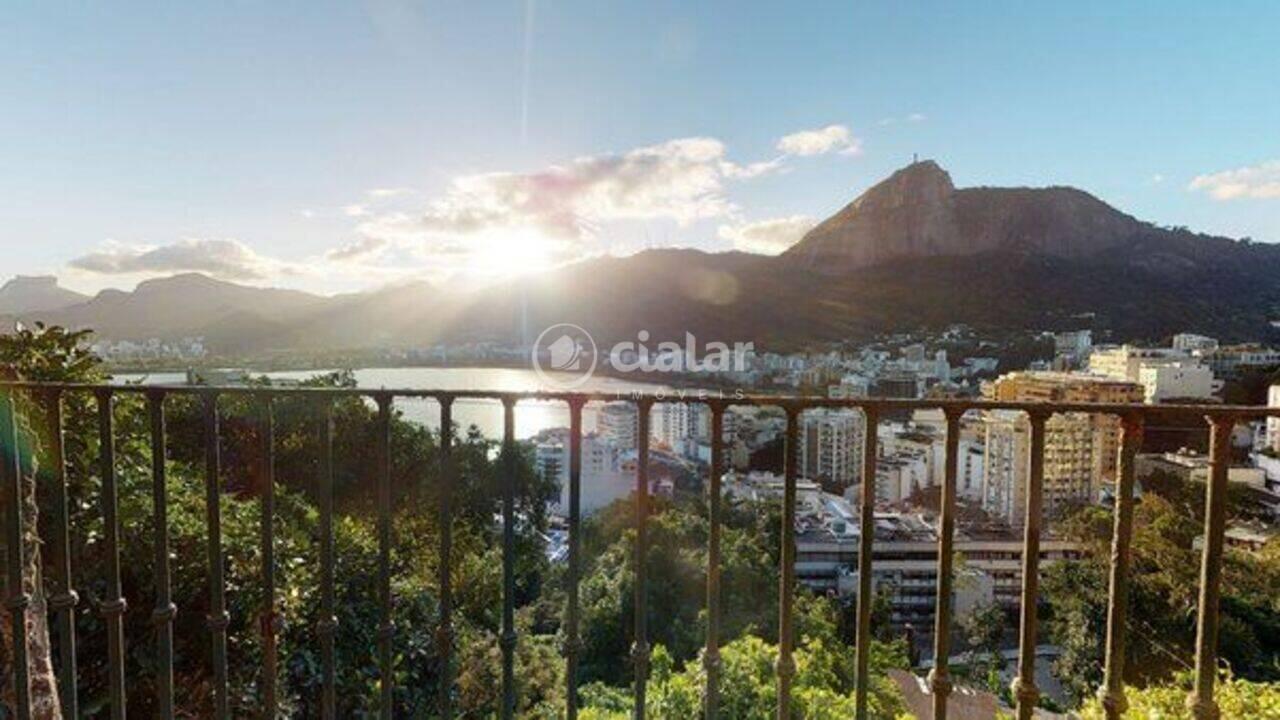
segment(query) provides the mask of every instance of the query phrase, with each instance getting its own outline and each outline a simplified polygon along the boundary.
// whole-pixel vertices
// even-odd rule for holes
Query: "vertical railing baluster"
[[[703,659],[706,676],[705,703],[705,718],[713,720],[718,717],[721,662],[720,655],[721,589],[721,532],[722,474],[724,470],[723,451],[723,423],[725,407],[719,402],[710,404],[712,444],[711,461],[708,486],[709,524],[707,579],[707,610],[708,616],[705,653]]]
[[[392,718],[394,691],[393,660],[394,628],[392,610],[391,574],[390,562],[392,533],[391,462],[391,424],[392,398],[390,394],[381,393],[376,396],[378,408],[377,439],[378,453],[377,470],[379,558],[378,562],[380,627],[379,632],[380,717],[386,720]]]
[[[1216,718],[1219,712],[1214,699],[1230,441],[1234,418],[1230,411],[1210,416],[1212,468],[1207,488],[1197,626],[1195,685],[1187,704],[1195,718]],[[1141,446],[1144,420],[1140,412],[1124,410],[1113,522],[1104,680],[1097,694],[1107,718],[1119,718],[1126,709],[1123,685],[1134,510],[1135,457]],[[1047,426],[1054,412],[1038,408],[1027,411],[1029,426],[1017,677],[1011,685],[1019,719],[1032,717],[1041,693],[1036,686],[1037,617]],[[61,394],[54,388],[43,395],[48,426],[52,508],[50,605],[59,652],[59,681],[64,714],[76,711],[75,606],[69,545],[69,518]],[[108,689],[112,718],[124,718],[127,692],[118,482],[115,466],[113,389],[95,387],[107,583],[101,610],[107,629]],[[174,717],[174,615],[167,492],[165,390],[146,390],[152,470],[157,714]],[[221,519],[220,425],[217,391],[202,392],[205,452],[206,514],[215,716],[230,718],[227,635],[229,625]],[[941,502],[932,672],[929,678],[935,720],[945,718],[952,684],[948,666],[955,570],[953,563],[961,409],[947,406],[944,479]],[[23,585],[22,471],[14,396],[0,395],[6,535],[12,550],[8,559],[9,605],[14,614],[17,717],[30,715],[24,613],[30,600]],[[336,718],[334,491],[334,424],[332,399],[325,397],[318,406],[321,617],[318,624],[323,669],[321,717]],[[777,718],[791,717],[795,638],[794,617],[798,443],[802,405],[786,404],[785,461],[780,555]],[[867,718],[869,678],[879,405],[865,406],[856,618],[856,717]],[[392,521],[391,393],[378,393],[378,408],[379,660],[381,717],[392,717],[395,692],[391,579]],[[503,603],[500,643],[503,659],[501,717],[514,718],[518,693],[515,674],[515,576],[518,473],[513,396],[503,397],[502,489]],[[650,659],[648,624],[649,478],[651,399],[639,399],[638,408],[634,567],[634,718],[645,718]],[[714,719],[719,711],[721,596],[721,534],[724,403],[712,402],[711,411],[712,454],[708,490],[710,532],[708,545],[705,716]],[[275,714],[277,667],[273,423],[271,397],[264,393],[259,406],[259,463],[263,480],[261,545],[266,607],[263,620],[263,715]],[[580,627],[582,416],[585,398],[570,399],[568,580],[565,657],[568,718],[577,718]],[[451,535],[453,482],[451,397],[441,401],[440,595],[441,717],[452,717]]]
[[[1121,417],[1121,436],[1113,524],[1104,679],[1098,696],[1108,720],[1118,720],[1127,708],[1123,685],[1123,677],[1125,658],[1125,630],[1129,591],[1130,547],[1133,523],[1135,459],[1142,443],[1143,419],[1138,413]]]
[[[453,643],[451,554],[452,538],[452,496],[455,477],[452,455],[453,447],[452,397],[442,395],[439,399],[440,407],[440,447],[439,468],[441,487],[439,525],[440,539],[439,556],[440,620],[437,639],[440,655],[440,717],[444,720],[452,720]]]
[[[1230,439],[1234,424],[1232,418],[1209,416],[1211,432],[1210,441],[1211,469],[1206,489],[1205,519],[1197,623],[1195,678],[1194,688],[1187,701],[1187,706],[1197,720],[1217,720],[1219,709],[1213,695],[1217,671],[1217,653],[1223,548],[1227,506],[1228,471],[1230,460]]]
[[[1018,668],[1018,675],[1010,686],[1016,703],[1017,719],[1024,720],[1031,718],[1039,698],[1039,692],[1035,683],[1035,671],[1038,625],[1037,608],[1039,580],[1040,541],[1043,499],[1044,460],[1046,423],[1052,412],[1041,410],[1033,410],[1027,412],[1030,423],[1029,469],[1026,493],[1020,610],[1021,614]]]
[[[634,554],[635,572],[634,603],[634,641],[632,652],[634,671],[634,695],[633,717],[637,720],[643,720],[646,716],[646,696],[651,650],[648,640],[647,623],[648,591],[647,572],[649,496],[649,464],[651,400],[643,399],[637,402],[637,457],[635,513],[636,531]]]
[[[164,411],[165,393],[160,390],[149,390],[147,395],[150,435],[154,529],[155,599],[152,620],[155,630],[157,653],[156,681],[157,685],[157,709],[161,718],[174,718],[174,646],[173,623],[177,608],[172,600],[169,533],[166,460],[166,423]]]
[[[79,716],[77,681],[75,609],[78,603],[78,597],[73,588],[70,545],[69,518],[69,503],[67,489],[61,393],[58,389],[51,389],[46,394],[46,415],[50,447],[48,455],[53,484],[52,510],[53,540],[51,547],[53,554],[53,592],[48,601],[49,611],[54,614],[59,653],[59,690],[64,718],[74,718]]]
[[[128,606],[123,595],[119,554],[119,534],[118,493],[115,469],[113,407],[113,396],[110,389],[100,389],[96,393],[100,440],[100,451],[104,529],[107,553],[107,590],[101,609],[107,625],[109,673],[108,685],[113,720],[122,720],[126,716],[125,649],[123,616]]]
[[[958,466],[958,447],[962,410],[947,408],[945,412],[946,425],[944,474],[939,525],[939,548],[935,610],[934,666],[929,675],[929,681],[932,694],[933,720],[945,720],[947,713],[947,702],[952,689],[948,666],[949,656],[954,571],[953,564],[953,547]]]
[[[502,485],[503,552],[502,556],[503,580],[502,634],[500,641],[502,656],[502,692],[503,696],[502,713],[503,720],[511,720],[515,717],[516,694],[514,671],[515,651],[517,643],[517,636],[514,625],[515,583],[515,512],[516,454],[514,435],[514,419],[515,399],[504,396],[504,438],[502,448]]]
[[[577,679],[580,649],[579,617],[580,553],[581,541],[580,532],[582,422],[583,400],[575,397],[569,401],[570,417],[569,486],[568,521],[568,587],[565,650],[566,674],[566,720],[576,720],[578,712]]]
[[[856,611],[856,659],[855,712],[858,720],[863,720],[867,717],[868,707],[871,612],[873,604],[872,559],[874,539],[874,522],[877,458],[878,409],[873,406],[864,406],[864,427],[859,550],[858,554],[859,582]]]
[[[319,400],[318,413],[320,452],[320,468],[318,488],[318,501],[320,513],[320,567],[321,615],[317,628],[321,647],[322,681],[321,716],[326,720],[336,718],[336,671],[335,640],[337,625],[335,593],[333,499],[334,492],[333,439],[334,431],[331,399],[326,397]]]
[[[0,476],[4,481],[4,492],[8,553],[8,597],[4,599],[10,615],[13,652],[11,663],[13,667],[15,712],[19,720],[27,720],[32,717],[29,659],[29,640],[27,620],[31,597],[26,590],[26,571],[24,511],[23,485],[17,424],[16,390],[11,388],[0,391],[0,454]]]
[[[260,540],[262,560],[263,598],[265,606],[260,629],[263,639],[263,649],[262,714],[264,718],[275,718],[278,709],[277,692],[278,664],[278,636],[282,629],[282,618],[277,609],[276,590],[276,566],[274,548],[275,520],[275,471],[273,399],[268,391],[259,398],[258,459],[260,465],[259,474],[262,482]]]
[[[796,491],[798,468],[798,437],[799,409],[789,405],[786,409],[786,424],[784,448],[784,487],[781,523],[779,597],[779,656],[775,667],[778,683],[777,720],[788,720],[791,716],[791,693],[792,679],[796,670],[794,658],[793,616],[796,544],[795,531]]]
[[[206,520],[208,531],[207,555],[210,604],[207,625],[211,635],[214,684],[215,716],[224,720],[230,717],[229,697],[227,631],[230,622],[226,604],[225,573],[221,523],[220,442],[220,424],[217,404],[219,396],[214,392],[205,392],[203,396],[206,502]]]

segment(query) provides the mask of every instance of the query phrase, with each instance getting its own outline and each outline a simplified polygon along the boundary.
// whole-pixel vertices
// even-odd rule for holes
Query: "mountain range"
[[[108,290],[90,298],[59,288],[52,278],[15,278],[0,289],[0,316],[90,328],[114,340],[203,336],[208,347],[227,354],[283,350],[346,349],[474,341],[527,342],[548,325],[568,321],[586,328],[601,342],[629,339],[646,329],[654,341],[694,334],[701,340],[754,341],[758,347],[787,347],[815,341],[865,337],[881,332],[965,323],[981,328],[1009,331],[1095,327],[1122,339],[1158,340],[1180,331],[1197,331],[1231,340],[1274,338],[1280,313],[1280,245],[1217,237],[1141,222],[1083,191],[1072,188],[955,188],[947,172],[930,160],[903,167],[815,227],[779,257],[666,248],[624,257],[593,258],[494,286],[458,292],[417,283],[362,293],[324,297],[296,291],[245,287],[191,273],[143,282],[131,292]]]
[[[37,313],[56,310],[88,301],[89,297],[61,287],[54,276],[28,276],[18,275],[0,286],[0,314],[16,314]]]

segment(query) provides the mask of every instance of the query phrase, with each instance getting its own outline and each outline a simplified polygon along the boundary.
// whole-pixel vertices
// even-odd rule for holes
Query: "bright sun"
[[[544,236],[536,231],[520,229],[489,233],[476,240],[476,251],[470,259],[471,269],[477,274],[490,276],[509,277],[539,272],[552,267],[553,244]]]

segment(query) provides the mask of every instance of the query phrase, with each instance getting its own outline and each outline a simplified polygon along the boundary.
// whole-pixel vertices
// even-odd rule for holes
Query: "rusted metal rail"
[[[1280,414],[1280,409],[1263,407],[818,398],[764,395],[587,393],[101,385],[0,381],[0,419],[5,536],[10,547],[7,574],[17,658],[12,670],[18,719],[31,717],[24,616],[31,600],[22,582],[21,444],[17,439],[16,396],[23,393],[42,405],[50,439],[52,516],[46,532],[54,569],[48,606],[58,650],[57,666],[64,714],[77,709],[74,614],[77,604],[68,549],[70,535],[63,438],[63,402],[70,393],[84,393],[96,400],[107,568],[106,600],[100,606],[107,634],[110,713],[125,718],[126,678],[117,487],[114,451],[113,399],[140,392],[147,400],[154,483],[156,709],[163,718],[175,717],[173,620],[176,608],[170,583],[165,475],[165,398],[194,395],[202,400],[204,427],[209,613],[211,694],[217,717],[229,717],[226,590],[220,508],[219,397],[250,396],[259,402],[257,466],[267,485],[262,496],[261,573],[268,607],[260,629],[263,639],[261,702],[268,710],[277,706],[278,622],[273,544],[274,462],[273,400],[311,397],[320,454],[317,483],[320,518],[320,591],[322,615],[314,631],[321,658],[321,715],[336,717],[336,625],[333,521],[334,399],[357,396],[374,401],[378,410],[377,490],[380,716],[392,717],[395,629],[391,577],[390,421],[396,399],[434,399],[441,409],[439,580],[440,718],[453,717],[453,647],[451,565],[453,405],[458,399],[498,401],[503,407],[502,555],[503,559],[501,714],[513,718],[517,705],[514,573],[515,551],[515,408],[523,401],[564,402],[570,413],[568,604],[563,649],[567,678],[567,716],[577,717],[578,697],[582,411],[591,402],[627,401],[636,405],[639,428],[635,507],[634,717],[644,718],[649,659],[647,551],[649,423],[654,403],[694,403],[708,405],[712,420],[708,546],[705,716],[720,715],[720,475],[725,466],[723,419],[733,406],[772,406],[784,410],[786,447],[779,598],[778,718],[790,718],[794,657],[795,528],[798,432],[804,411],[821,408],[854,408],[865,414],[864,478],[874,477],[877,419],[896,410],[941,409],[946,420],[946,454],[940,523],[933,668],[930,676],[935,720],[945,719],[952,682],[948,670],[959,423],[968,411],[1013,410],[1027,413],[1031,430],[1025,517],[1018,674],[1013,687],[1018,717],[1029,718],[1039,695],[1034,678],[1046,421],[1056,413],[1099,413],[1120,417],[1122,428],[1111,557],[1105,676],[1099,695],[1108,717],[1119,717],[1125,707],[1122,679],[1133,515],[1134,458],[1145,426],[1158,418],[1204,417],[1210,430],[1212,470],[1207,490],[1196,648],[1196,681],[1189,705],[1197,718],[1217,717],[1214,701],[1229,437],[1236,422]],[[856,704],[858,717],[867,715],[875,488],[863,481],[855,644],[857,661]]]

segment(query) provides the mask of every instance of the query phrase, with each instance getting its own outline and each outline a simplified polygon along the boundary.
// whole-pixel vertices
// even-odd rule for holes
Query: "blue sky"
[[[368,0],[361,2],[22,3],[0,14],[0,210],[4,258],[0,273],[55,273],[69,286],[90,291],[181,270],[200,270],[243,282],[339,292],[419,277],[444,282],[487,280],[593,254],[667,245],[774,251],[918,153],[947,167],[958,185],[1076,185],[1145,220],[1280,242],[1280,3],[836,3],[514,0],[467,2]]]

